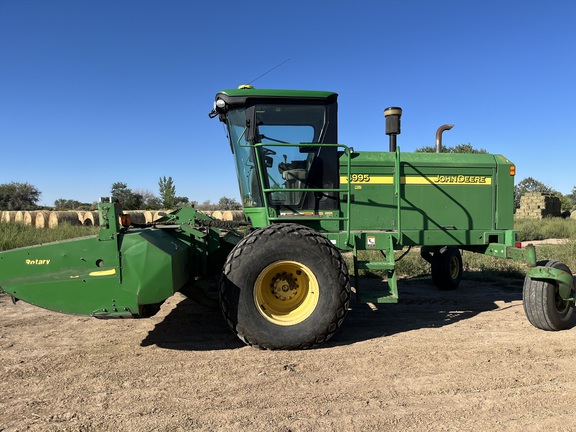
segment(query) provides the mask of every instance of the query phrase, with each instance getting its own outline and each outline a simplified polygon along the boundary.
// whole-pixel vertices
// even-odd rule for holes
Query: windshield
[[[326,133],[327,115],[325,105],[297,104],[259,104],[246,109],[242,108],[232,109],[226,114],[232,148],[235,157],[243,203],[245,207],[262,206],[261,183],[267,189],[279,189],[269,193],[268,200],[271,205],[298,206],[301,202],[305,191],[293,191],[293,189],[304,189],[308,183],[310,172],[319,148],[294,145],[321,143]],[[256,160],[254,153],[255,148],[259,151],[258,158],[261,162],[262,179],[260,179],[255,166]],[[249,144],[266,144],[254,148]],[[252,123],[256,128],[248,127]]]

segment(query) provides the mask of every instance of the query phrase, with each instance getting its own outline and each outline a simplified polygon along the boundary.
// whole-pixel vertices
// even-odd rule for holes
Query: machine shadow
[[[497,281],[484,282],[468,279],[463,279],[458,289],[453,291],[440,291],[434,285],[430,276],[399,281],[399,304],[380,304],[370,305],[352,301],[345,323],[336,335],[326,343],[326,347],[345,345],[371,339],[379,338],[424,328],[439,328],[469,319],[483,312],[519,306],[516,302],[522,300],[522,289],[523,279],[511,278],[503,278]],[[364,278],[360,282],[361,287],[365,284],[377,285],[384,283],[380,280]]]
[[[430,277],[404,279],[399,282],[399,303],[371,305],[357,302],[353,294],[348,314],[343,325],[329,341],[322,345],[318,349],[349,345],[367,340],[380,338],[423,328],[439,328],[472,318],[480,313],[510,307],[519,307],[518,303],[512,303],[522,300],[522,279],[512,278],[503,278],[497,281],[483,282],[464,278],[456,291],[440,291],[435,288]],[[165,349],[197,351],[238,349],[245,346],[229,329],[219,309],[214,309],[202,306],[181,295],[180,300],[175,300],[172,305],[165,308],[158,314],[161,319],[141,343],[141,346],[155,345]],[[379,278],[360,278],[360,286],[383,284]]]
[[[219,308],[212,308],[201,305],[183,295],[177,294],[181,300],[174,301],[175,305],[169,305],[164,312],[164,305],[157,317],[161,319],[148,334],[145,339],[141,342],[141,346],[155,345],[161,348],[176,350],[202,351],[207,350],[224,350],[241,348],[245,346],[229,329]]]

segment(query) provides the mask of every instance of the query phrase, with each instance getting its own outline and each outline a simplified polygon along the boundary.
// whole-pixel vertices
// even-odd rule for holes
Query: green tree
[[[197,203],[196,208],[200,210],[208,211],[215,210],[215,204],[213,204],[210,200],[206,200],[201,203]]]
[[[221,197],[216,207],[221,210],[238,210],[242,209],[242,205],[233,198],[223,197]]]
[[[137,189],[135,193],[141,195],[143,200],[142,205],[142,209],[149,210],[158,210],[162,209],[162,202],[160,198],[154,195],[151,191],[147,190]]]
[[[171,209],[175,207],[176,203],[176,189],[172,177],[168,177],[164,176],[160,178],[158,183],[159,187],[159,192],[160,198],[165,209]]]
[[[88,206],[89,208],[90,204],[82,203],[76,200],[59,198],[61,199],[54,200],[54,209],[58,211],[67,210],[73,210],[78,209],[81,207]]]
[[[189,206],[190,204],[188,197],[181,197],[177,196],[176,198],[175,196],[175,208],[180,207]]]
[[[576,186],[573,186],[573,187],[570,193],[566,195],[565,196],[568,202],[568,206],[570,206],[565,208],[567,209],[572,209],[576,204]]]
[[[6,184],[0,184],[0,210],[29,210],[35,207],[40,197],[41,193],[36,187],[28,183],[22,183],[13,182]]]
[[[484,149],[476,149],[469,143],[467,144],[460,144],[453,147],[445,146],[442,147],[442,153],[463,153],[484,154],[489,153]],[[436,146],[426,146],[421,148],[416,149],[415,152],[434,153],[436,152]]]
[[[140,209],[143,204],[143,199],[142,195],[135,193],[128,187],[126,183],[120,182],[116,182],[112,184],[111,190],[111,194],[112,198],[116,199],[121,204],[123,208],[127,210],[131,210]]]

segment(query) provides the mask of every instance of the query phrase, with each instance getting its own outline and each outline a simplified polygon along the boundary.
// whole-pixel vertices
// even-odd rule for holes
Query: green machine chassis
[[[419,247],[421,256],[430,263],[433,281],[441,289],[456,289],[462,275],[461,250],[525,262],[528,266],[523,295],[525,312],[532,325],[545,330],[558,330],[568,327],[574,308],[574,288],[571,270],[561,262],[537,260],[534,246],[519,247],[513,217],[514,164],[501,155],[485,154],[402,153],[395,140],[400,131],[399,108],[386,109],[386,131],[390,138],[390,151],[364,152],[337,143],[337,95],[332,92],[241,89],[218,92],[211,117],[217,117],[226,125],[237,174],[246,220],[238,222],[217,221],[192,208],[177,209],[151,224],[130,224],[119,205],[110,201],[100,204],[100,232],[95,236],[0,252],[0,287],[17,299],[55,311],[105,318],[148,317],[157,312],[162,302],[179,290],[200,301],[219,304],[225,320],[236,335],[249,345],[270,349],[308,348],[327,341],[341,326],[348,309],[351,294],[350,273],[354,275],[357,299],[363,302],[386,303],[399,302],[395,252]],[[361,270],[382,271],[388,281],[376,292],[362,288],[358,275]],[[211,279],[218,279],[218,299],[204,295]],[[351,253],[354,267],[350,272],[341,252]]]

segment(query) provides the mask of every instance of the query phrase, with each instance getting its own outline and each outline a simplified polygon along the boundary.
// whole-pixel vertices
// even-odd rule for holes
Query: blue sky
[[[247,83],[278,65],[285,63],[254,82],[255,87],[338,91],[340,142],[360,150],[387,150],[383,111],[388,106],[403,107],[402,132],[397,141],[403,152],[434,144],[437,127],[448,122],[456,126],[444,134],[444,144],[450,146],[465,143],[504,155],[517,164],[516,182],[531,176],[566,194],[576,185],[574,162],[576,154],[576,2],[569,0],[547,1],[382,0],[378,1],[230,1],[204,2],[177,0],[0,0],[0,183],[29,182],[42,192],[40,203],[50,205],[59,198],[93,202],[109,194],[112,183],[121,180],[134,190],[147,190],[157,195],[159,176],[173,177],[177,194],[200,202],[239,195],[233,162],[221,123],[208,117],[216,92]]]

